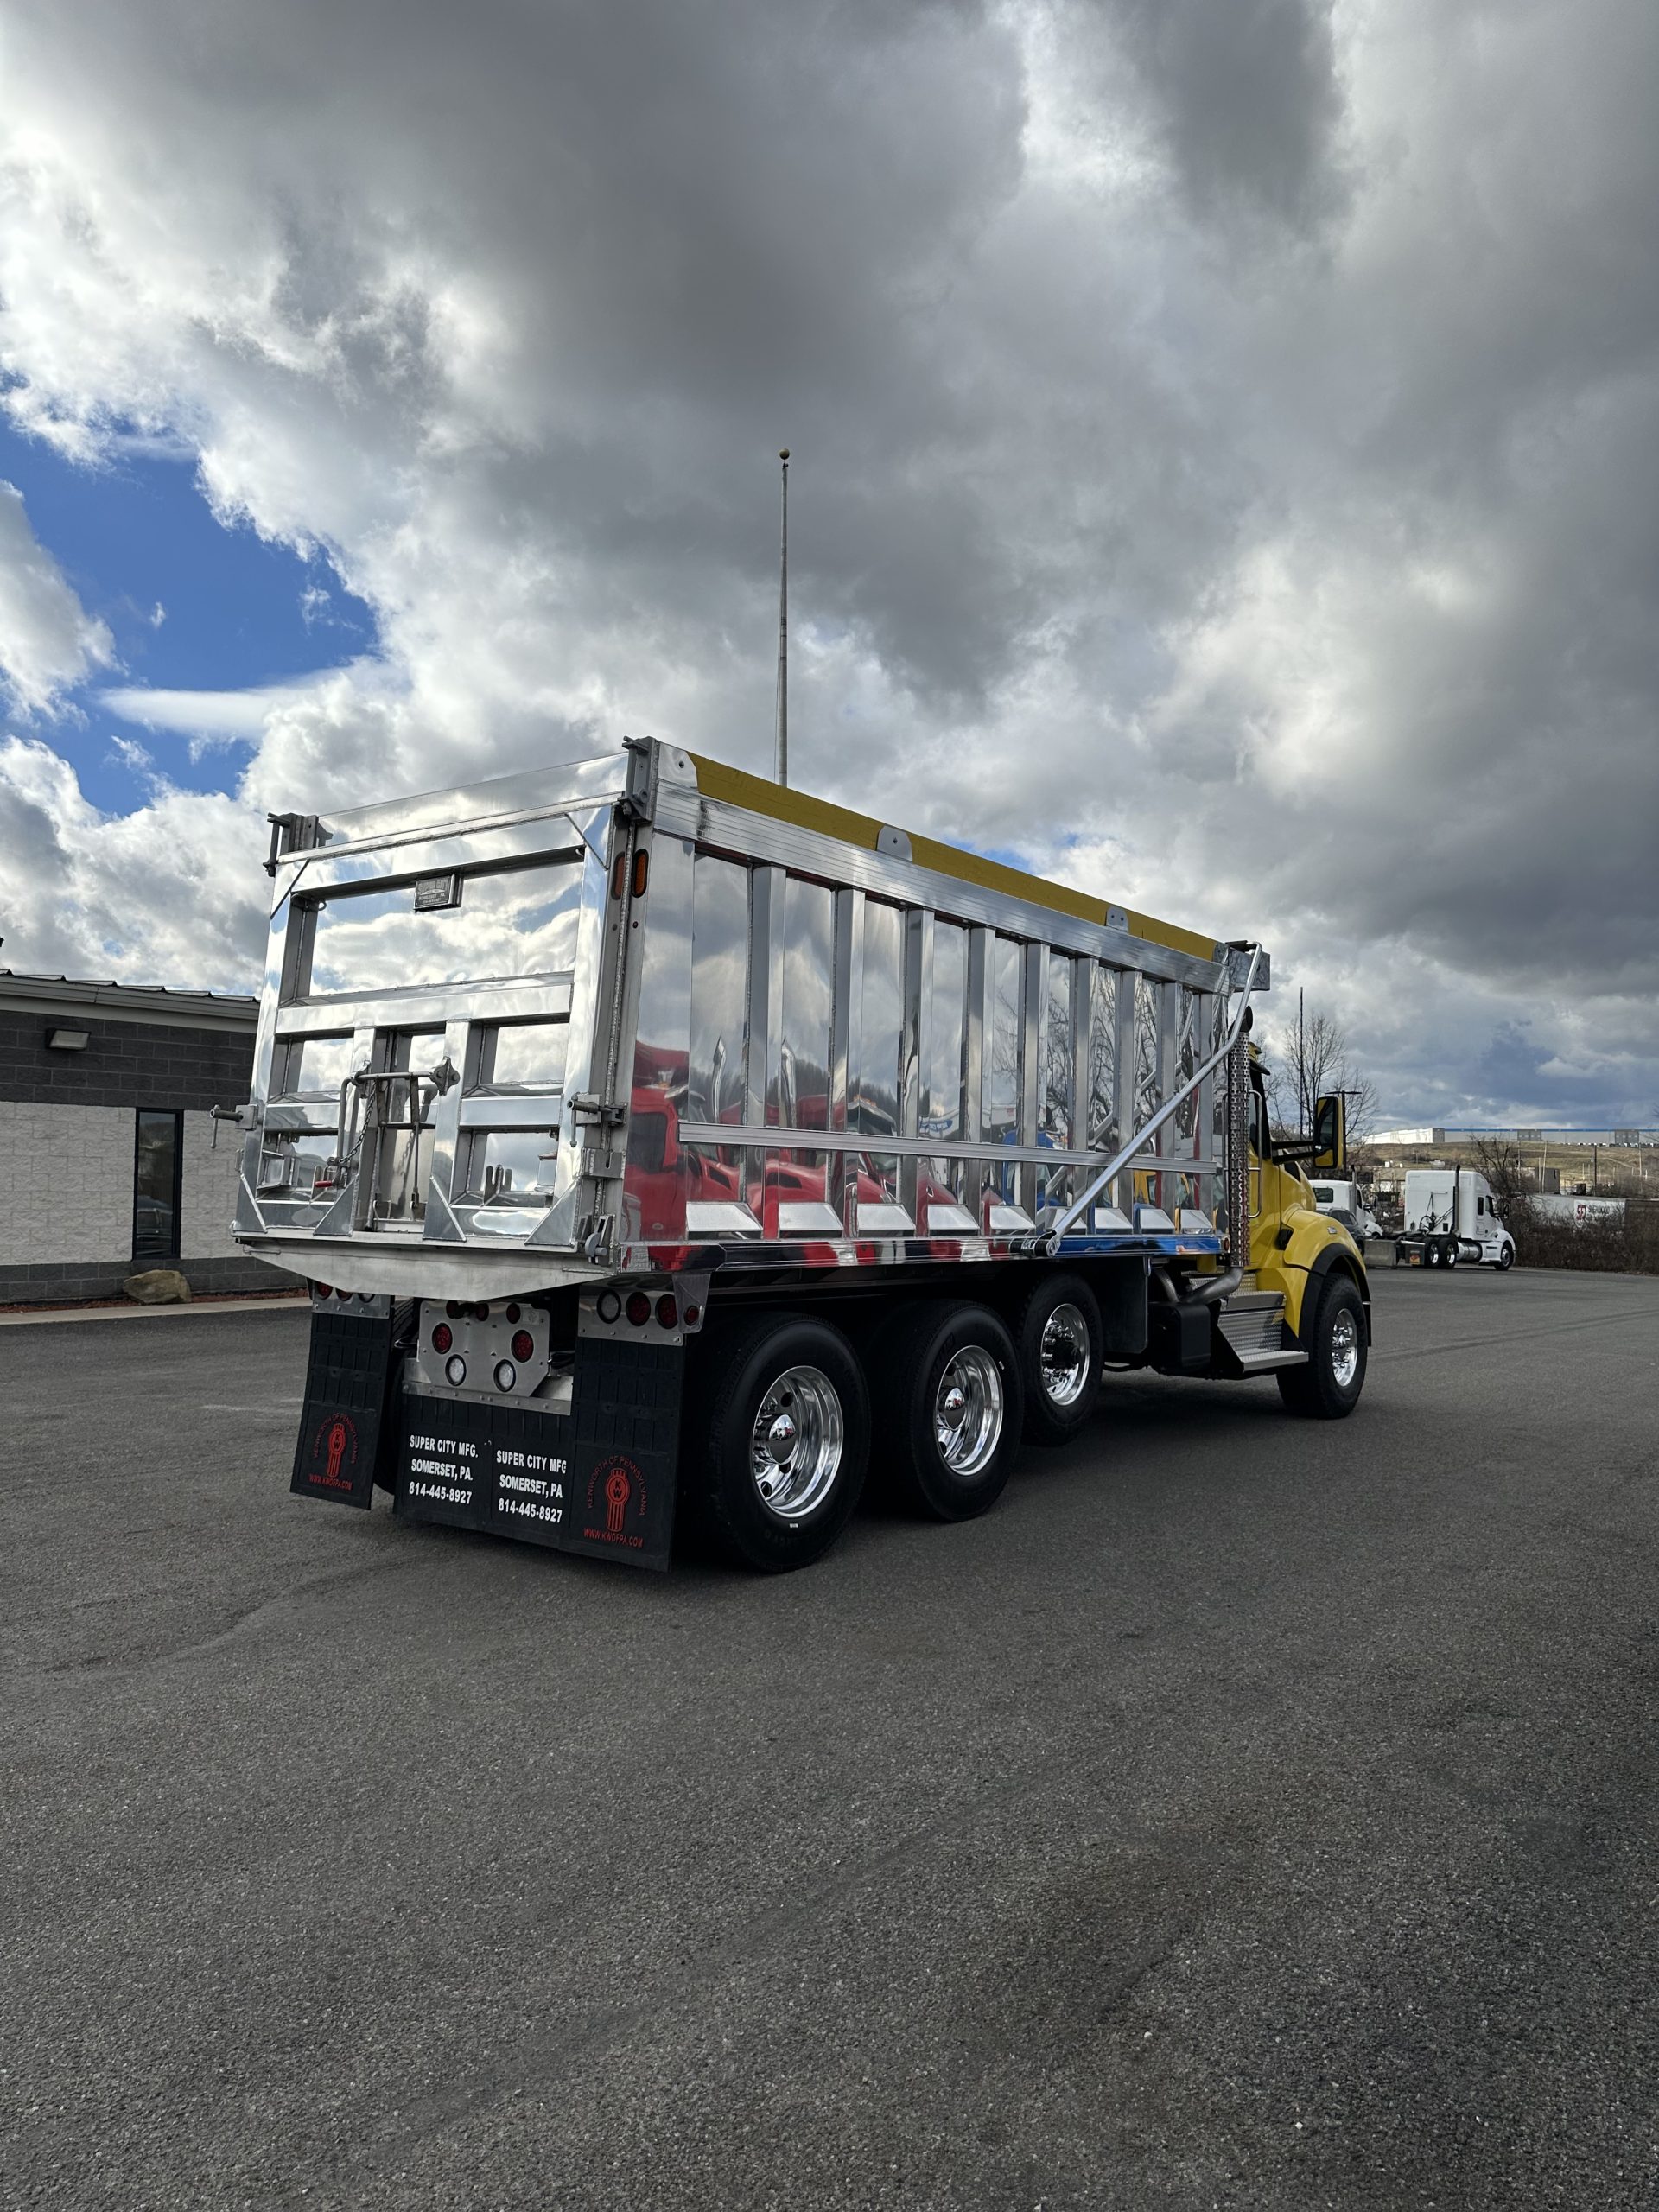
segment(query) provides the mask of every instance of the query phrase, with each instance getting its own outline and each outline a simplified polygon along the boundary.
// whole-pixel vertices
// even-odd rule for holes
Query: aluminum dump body
[[[251,1251],[313,1280],[362,1294],[478,1301],[614,1279],[759,1267],[810,1270],[1006,1258],[1033,1251],[1210,1254],[1224,1248],[1226,1084],[1221,1072],[1188,1086],[1224,1040],[1243,962],[1224,944],[757,779],[667,745],[650,741],[563,767],[283,826],[235,1234]],[[1051,1231],[1112,1158],[1183,1091],[1147,1149],[1053,1242]]]

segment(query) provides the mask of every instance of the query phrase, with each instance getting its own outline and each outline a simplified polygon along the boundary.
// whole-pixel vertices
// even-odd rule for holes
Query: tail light
[[[652,1315],[652,1300],[643,1290],[636,1290],[628,1296],[626,1306],[626,1317],[632,1325],[641,1327],[647,1324]]]
[[[325,1284],[318,1283],[312,1286],[315,1294],[321,1300],[327,1300],[332,1294],[332,1287]]]
[[[678,1311],[677,1300],[672,1294],[664,1294],[657,1300],[655,1313],[658,1325],[665,1330],[674,1330],[678,1325]]]
[[[516,1332],[511,1340],[511,1350],[513,1358],[521,1363],[527,1362],[533,1357],[535,1348],[533,1338],[530,1332],[522,1329]]]
[[[448,1353],[454,1341],[452,1332],[446,1323],[440,1323],[433,1329],[431,1342],[433,1349],[441,1354]]]

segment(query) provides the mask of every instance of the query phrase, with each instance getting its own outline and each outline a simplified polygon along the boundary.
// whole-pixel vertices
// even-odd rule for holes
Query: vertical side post
[[[775,749],[775,779],[781,786],[788,785],[787,666],[787,500],[789,449],[780,449],[781,479],[781,523],[777,712]]]

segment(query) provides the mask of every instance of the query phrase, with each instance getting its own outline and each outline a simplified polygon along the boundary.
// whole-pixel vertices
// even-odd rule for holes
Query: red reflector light
[[[332,1287],[319,1283],[313,1286],[315,1295],[320,1299],[326,1300],[332,1295]]]
[[[453,1332],[446,1324],[439,1323],[433,1331],[431,1339],[433,1349],[441,1354],[448,1352],[454,1342]]]
[[[518,1304],[514,1303],[507,1306],[505,1309],[505,1319],[511,1324],[517,1324],[521,1317],[521,1309]]]
[[[695,1327],[701,1316],[701,1307],[695,1303],[688,1305],[685,1310],[685,1323],[690,1327]]]
[[[636,1290],[628,1296],[625,1310],[628,1322],[636,1327],[645,1325],[652,1315],[652,1300],[643,1290]]]
[[[513,1358],[521,1363],[527,1362],[532,1357],[535,1349],[533,1338],[529,1331],[519,1330],[512,1337],[510,1347]]]
[[[658,1299],[655,1310],[657,1321],[664,1330],[673,1330],[678,1324],[678,1312],[677,1300],[671,1294],[664,1294]]]

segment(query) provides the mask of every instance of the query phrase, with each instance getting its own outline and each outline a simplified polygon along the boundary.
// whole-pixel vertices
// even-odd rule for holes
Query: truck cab
[[[1382,1231],[1368,1202],[1360,1194],[1357,1183],[1352,1177],[1333,1178],[1310,1178],[1310,1185],[1315,1204],[1323,1211],[1344,1217],[1344,1225],[1357,1232],[1359,1238],[1381,1237]]]

